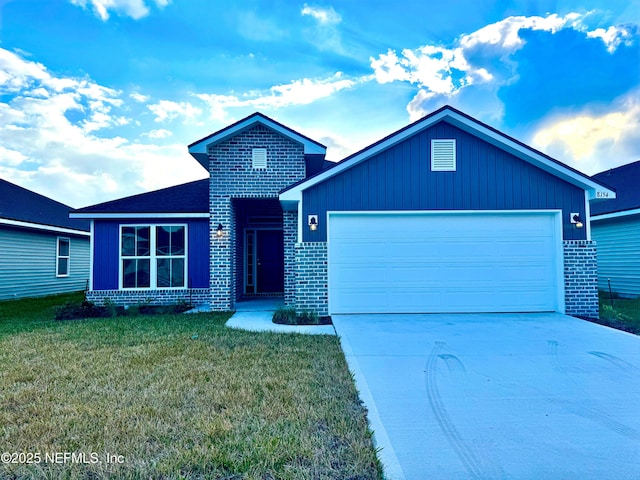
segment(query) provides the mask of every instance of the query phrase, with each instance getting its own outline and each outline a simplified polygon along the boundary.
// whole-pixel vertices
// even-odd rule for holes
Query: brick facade
[[[565,302],[566,314],[571,315],[598,318],[599,314],[597,278],[597,258],[596,245],[595,241],[577,240],[568,240],[563,242],[564,258]]]
[[[237,257],[242,254],[242,249],[236,247],[243,242],[242,233],[236,227],[238,223],[233,206],[233,199],[248,198],[278,198],[278,192],[288,186],[304,178],[305,174],[304,150],[301,144],[294,142],[262,125],[257,125],[225,141],[208,147],[210,182],[210,223],[211,229],[210,282],[212,311],[234,310],[236,300],[242,294],[241,290],[243,272]],[[252,165],[252,148],[267,148],[267,167],[263,169],[254,169]],[[223,227],[223,235],[219,238],[215,232],[220,223]],[[289,251],[289,255],[285,254],[285,261],[293,259]],[[284,269],[292,269],[290,265]]]
[[[312,311],[321,316],[328,315],[328,265],[327,242],[314,242],[312,243],[299,243],[295,245],[295,308],[299,311]]]
[[[127,306],[139,304],[160,305],[166,305],[175,304],[179,302],[185,302],[194,306],[205,305],[210,302],[210,289],[162,289],[160,290],[95,290],[86,292],[86,299],[98,305],[103,305],[106,299],[119,306]]]

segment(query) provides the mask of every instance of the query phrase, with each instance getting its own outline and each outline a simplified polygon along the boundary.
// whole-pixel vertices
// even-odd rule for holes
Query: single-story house
[[[70,219],[69,214],[72,209],[68,206],[4,180],[0,180],[0,300],[42,296],[66,292],[85,290],[88,286],[90,261],[90,242],[89,221],[82,219]]]
[[[599,288],[608,291],[610,281],[612,291],[626,297],[640,296],[640,161],[628,164],[596,174],[592,178],[601,183],[609,186],[616,190],[616,198],[610,201],[594,204],[592,210],[592,235],[598,246],[598,268]]]
[[[213,311],[232,310],[238,301],[255,296],[282,295],[287,305],[321,314],[393,312],[525,312],[550,311],[597,317],[596,248],[590,233],[590,204],[616,195],[611,188],[447,105],[327,168],[325,146],[258,112],[189,145],[189,152],[209,173],[209,179],[81,209],[71,216],[91,220],[93,236],[92,273],[89,297],[98,302],[106,298],[118,303],[167,302],[179,299],[208,304]]]

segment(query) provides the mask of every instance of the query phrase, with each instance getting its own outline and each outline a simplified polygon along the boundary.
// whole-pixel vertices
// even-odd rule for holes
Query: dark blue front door
[[[284,292],[284,242],[282,230],[256,230],[256,262],[257,292],[261,293]]]

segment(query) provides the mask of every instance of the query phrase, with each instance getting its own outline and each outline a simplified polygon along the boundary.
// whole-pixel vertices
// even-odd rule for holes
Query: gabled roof
[[[605,202],[600,202],[592,206],[591,211],[591,215],[600,215],[625,212],[632,213],[633,209],[639,211],[634,213],[640,213],[640,161],[635,162],[595,174],[592,178],[615,189],[616,193],[616,198]]]
[[[81,220],[74,220],[69,218],[69,212],[73,211],[71,207],[29,190],[4,180],[0,180],[0,224],[65,233],[77,233],[81,234],[89,232],[89,222]]]
[[[157,216],[207,217],[209,210],[209,179],[205,179],[119,199],[90,206],[76,210],[71,214],[72,218],[130,218],[150,214]]]
[[[260,113],[257,112],[243,119],[193,143],[188,146],[189,152],[196,159],[208,170],[209,166],[209,160],[207,154],[207,147],[212,144],[217,144],[223,142],[236,135],[259,124],[263,125],[268,128],[286,137],[295,142],[302,144],[304,148],[304,154],[326,154],[326,146],[319,143]]]
[[[280,192],[280,201],[284,206],[298,202],[301,198],[302,191],[362,162],[420,132],[442,121],[446,122],[511,154],[539,168],[587,191],[589,199],[601,198],[605,194],[610,198],[615,198],[615,192],[609,189],[604,185],[584,174],[552,158],[450,106],[445,106],[378,141],[362,150],[347,157],[331,168],[290,186]]]

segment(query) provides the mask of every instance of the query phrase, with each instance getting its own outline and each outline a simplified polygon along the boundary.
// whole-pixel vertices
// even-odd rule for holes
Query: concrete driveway
[[[640,337],[618,331],[560,314],[485,314],[439,315],[336,315],[332,318],[361,396],[369,411],[369,418],[387,477],[391,479],[640,479]]]

